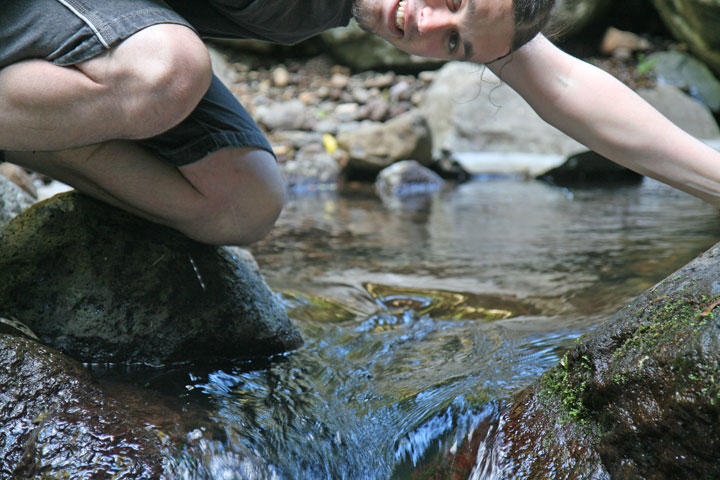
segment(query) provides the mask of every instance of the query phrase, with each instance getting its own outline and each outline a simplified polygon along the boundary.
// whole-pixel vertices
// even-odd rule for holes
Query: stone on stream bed
[[[0,304],[4,315],[16,318],[26,324],[42,341],[79,360],[87,362],[137,362],[154,364],[189,361],[206,361],[264,356],[294,349],[303,344],[299,332],[291,323],[282,305],[266,285],[251,255],[242,249],[212,247],[192,241],[172,230],[143,220],[75,192],[62,194],[37,204],[11,220],[0,231]]]
[[[518,394],[495,422],[475,431],[464,447],[443,457],[431,467],[440,477],[458,463],[457,456],[477,455],[472,478],[493,471],[501,478],[550,479],[603,479],[720,478],[720,297],[720,243],[705,253],[645,292],[611,319],[580,339],[557,364],[532,385]]]

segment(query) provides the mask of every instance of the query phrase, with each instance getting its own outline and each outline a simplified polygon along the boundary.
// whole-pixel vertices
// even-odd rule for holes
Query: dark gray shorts
[[[181,24],[192,28],[191,24],[160,0],[0,0],[0,68],[27,59],[44,59],[61,66],[67,66],[87,60],[106,51],[136,32],[152,25],[163,23]],[[228,147],[258,147],[273,153],[271,146],[259,128],[242,106],[217,78],[213,77],[209,90],[194,111],[178,125],[165,133],[139,142],[174,165],[184,165],[201,159],[213,152]]]

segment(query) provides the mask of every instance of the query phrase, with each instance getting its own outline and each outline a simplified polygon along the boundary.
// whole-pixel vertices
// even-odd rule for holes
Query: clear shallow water
[[[562,189],[537,182],[502,178],[468,183],[445,191],[418,210],[387,209],[369,189],[291,199],[271,237],[251,248],[269,284],[283,300],[307,342],[300,350],[259,363],[247,362],[211,368],[191,367],[137,373],[136,382],[181,399],[184,410],[203,420],[180,425],[191,436],[174,466],[179,478],[304,478],[361,479],[410,478],[416,465],[439,449],[452,449],[480,424],[497,418],[497,404],[553,365],[576,338],[606,319],[629,300],[720,240],[720,218],[717,209],[648,179],[638,186],[607,189]]]

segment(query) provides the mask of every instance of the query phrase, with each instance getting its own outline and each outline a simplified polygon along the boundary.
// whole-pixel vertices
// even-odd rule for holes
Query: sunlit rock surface
[[[0,334],[0,464],[0,477],[17,479],[30,478],[85,478],[152,479],[161,478],[166,448],[161,440],[161,432],[132,416],[116,402],[103,396],[99,389],[82,365],[53,349],[19,335]]]
[[[66,193],[37,204],[12,220],[0,232],[0,304],[6,315],[15,317],[27,324],[42,341],[79,360],[94,362],[127,362],[162,363],[249,357],[283,352],[298,347],[302,342],[300,334],[290,322],[282,306],[264,282],[250,254],[240,249],[216,248],[194,242],[171,230],[142,220],[77,193]]]
[[[419,106],[420,110],[427,119],[432,136],[434,158],[440,157],[443,151],[453,152],[523,152],[537,154],[557,154],[568,155],[587,149],[582,145],[542,120],[519,95],[484,66],[463,62],[449,62],[438,71]]]
[[[415,160],[422,164],[427,164],[431,162],[432,138],[425,118],[416,111],[410,111],[384,123],[372,123],[364,125],[355,130],[344,132],[338,135],[338,141],[341,148],[348,152],[349,156],[348,169],[355,171],[375,174],[395,162],[410,159]]]
[[[536,383],[520,393],[492,425],[484,425],[475,432],[471,441],[435,465],[436,471],[449,471],[458,456],[477,455],[470,478],[484,478],[489,472],[499,476],[490,478],[561,478],[568,479],[601,478],[718,478],[720,471],[717,453],[720,449],[720,267],[720,243],[647,291],[609,321],[579,340],[560,362],[543,375]]]

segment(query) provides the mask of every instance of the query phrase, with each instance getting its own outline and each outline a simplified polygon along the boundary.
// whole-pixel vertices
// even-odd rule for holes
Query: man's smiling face
[[[377,35],[403,50],[411,54],[448,60],[467,60],[482,63],[487,63],[507,54],[510,50],[514,28],[512,8],[512,0],[355,0],[355,17],[362,28]]]

